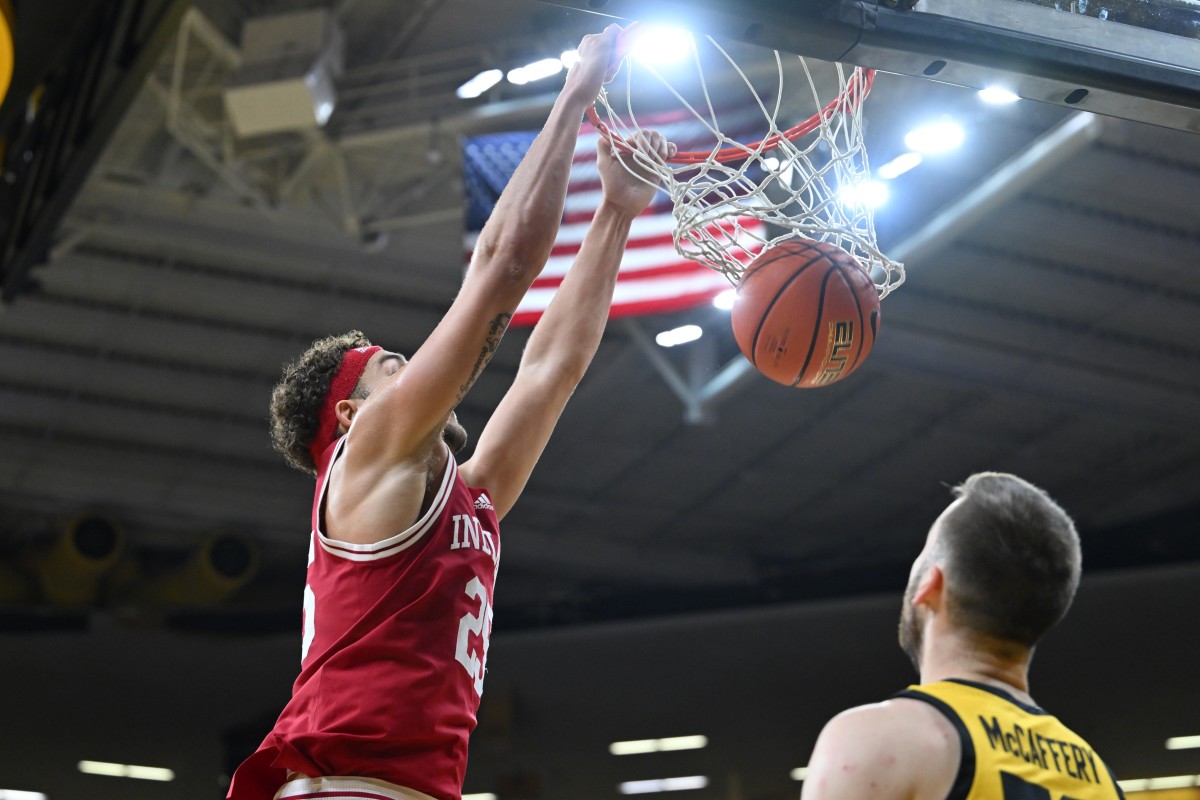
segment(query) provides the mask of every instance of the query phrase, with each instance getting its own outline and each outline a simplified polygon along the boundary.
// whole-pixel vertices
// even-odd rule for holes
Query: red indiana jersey
[[[304,611],[302,661],[291,699],[262,745],[236,772],[228,796],[232,800],[269,800],[288,779],[287,770],[309,776],[353,776],[379,779],[446,800],[459,799],[466,768],[469,736],[476,724],[492,622],[492,598],[499,557],[498,520],[487,492],[464,484],[452,455],[430,507],[410,528],[371,546],[337,542],[323,535],[321,511],[331,465],[343,454],[346,440],[343,436],[322,458],[314,501]]]

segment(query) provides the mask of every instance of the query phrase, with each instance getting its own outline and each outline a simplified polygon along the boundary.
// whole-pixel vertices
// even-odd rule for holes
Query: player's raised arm
[[[463,286],[446,315],[418,351],[382,386],[355,423],[347,453],[355,466],[397,463],[424,456],[441,431],[451,410],[462,400],[492,356],[519,301],[545,265],[560,224],[571,161],[583,110],[594,101],[610,67],[619,28],[613,25],[601,34],[586,36],[579,48],[580,60],[570,71],[545,125],[505,189],[479,238]],[[347,425],[355,411],[347,404],[343,422]]]
[[[565,405],[592,360],[606,325],[617,274],[633,220],[652,200],[656,191],[654,179],[644,172],[639,179],[620,163],[607,141],[601,138],[598,145],[598,165],[603,187],[603,197],[574,262],[529,339],[514,383],[483,431],[473,458],[462,466],[464,478],[471,484],[488,487],[498,516],[502,518],[514,504],[544,448]],[[667,158],[676,149],[655,132],[640,133],[641,146]]]

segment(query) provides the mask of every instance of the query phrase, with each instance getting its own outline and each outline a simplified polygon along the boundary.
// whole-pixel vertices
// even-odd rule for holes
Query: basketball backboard
[[[551,3],[626,19],[676,26],[720,38],[739,40],[829,61],[847,63],[969,87],[1004,86],[1024,98],[1192,132],[1200,132],[1200,0],[786,0],[546,0]]]

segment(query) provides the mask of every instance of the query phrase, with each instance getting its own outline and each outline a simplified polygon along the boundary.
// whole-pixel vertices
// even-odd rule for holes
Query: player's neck
[[[1024,649],[982,646],[977,640],[954,636],[941,636],[928,639],[923,653],[920,672],[922,683],[931,683],[950,678],[967,680],[1002,689],[1022,702],[1035,704],[1029,693],[1028,674],[1031,651]]]

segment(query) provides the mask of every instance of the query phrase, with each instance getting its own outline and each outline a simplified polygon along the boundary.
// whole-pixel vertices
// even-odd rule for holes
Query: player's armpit
[[[488,488],[498,519],[503,519],[523,490],[554,429],[557,422],[578,381],[578,375],[549,368],[523,366],[512,386],[500,403],[480,436],[474,455],[460,467],[460,473],[469,485]]]

